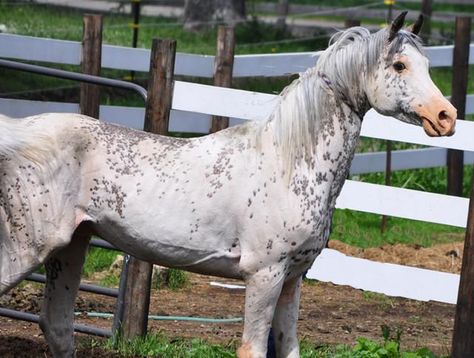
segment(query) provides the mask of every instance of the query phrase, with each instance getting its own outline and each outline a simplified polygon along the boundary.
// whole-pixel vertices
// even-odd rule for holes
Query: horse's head
[[[369,101],[373,108],[382,114],[392,116],[402,121],[413,124],[422,125],[426,133],[430,136],[449,136],[454,133],[457,111],[445,98],[432,81],[429,74],[429,65],[428,60],[423,54],[420,42],[417,36],[422,24],[422,17],[420,17],[410,30],[402,30],[406,11],[395,19],[390,27],[385,30],[385,47],[382,55],[377,62],[376,68],[370,69],[367,81],[366,93]]]

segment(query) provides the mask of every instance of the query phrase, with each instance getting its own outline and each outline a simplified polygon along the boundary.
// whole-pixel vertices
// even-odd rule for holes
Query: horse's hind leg
[[[299,307],[301,284],[301,275],[286,282],[283,286],[276,308],[272,326],[273,330],[276,352],[277,357],[286,358],[295,358],[299,357],[299,345],[297,337],[297,324]]]
[[[57,252],[47,261],[45,265],[47,276],[43,305],[40,320],[40,325],[54,357],[72,357],[75,355],[74,348],[74,331],[73,327],[74,315],[74,304],[80,282],[82,268],[85,258],[90,236],[86,226],[81,226],[74,232],[70,244]]]

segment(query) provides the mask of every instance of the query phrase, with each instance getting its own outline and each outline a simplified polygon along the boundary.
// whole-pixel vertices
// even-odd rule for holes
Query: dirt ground
[[[455,306],[433,302],[422,302],[367,293],[347,287],[318,282],[304,282],[302,295],[299,324],[299,337],[318,344],[355,343],[358,337],[381,339],[381,325],[386,325],[394,332],[400,328],[402,332],[402,349],[410,349],[425,346],[438,354],[449,355]],[[209,317],[218,318],[241,317],[243,313],[244,291],[211,286],[210,281],[239,284],[240,282],[192,274],[190,283],[187,288],[177,291],[165,289],[152,293],[150,314],[156,315]],[[400,245],[369,249],[356,249],[339,242],[332,241],[329,246],[351,255],[386,262],[390,262],[456,273],[460,272],[462,252],[462,243],[445,244],[429,248]],[[41,332],[36,324],[0,318],[0,357],[50,357]],[[238,342],[242,333],[243,323],[211,324],[171,321],[150,321],[148,330],[159,331],[170,337],[197,337],[219,343]],[[27,284],[0,298],[0,306],[38,313],[41,302],[41,290],[35,285]],[[81,292],[77,302],[76,311],[113,312],[115,300]],[[83,335],[78,335],[78,357],[114,357],[115,355],[91,347],[91,338]],[[92,319],[80,316],[76,321],[106,328],[111,327],[111,319]]]

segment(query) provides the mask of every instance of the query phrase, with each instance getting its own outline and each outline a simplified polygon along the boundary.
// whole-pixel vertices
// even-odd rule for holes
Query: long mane
[[[388,61],[400,50],[403,44],[408,43],[422,52],[421,42],[417,36],[405,31],[400,31],[389,44],[387,39],[388,35],[387,28],[372,34],[364,27],[355,27],[335,34],[330,40],[330,46],[322,52],[315,66],[302,73],[300,77],[282,91],[279,104],[269,118],[269,122],[274,122],[276,144],[280,147],[284,166],[283,171],[287,177],[302,160],[308,162],[313,157],[319,132],[332,124],[328,115],[330,95],[335,97],[336,102],[345,102],[362,117],[367,109],[368,103],[363,92],[364,84],[362,80],[366,78],[376,66],[378,59],[386,52]],[[332,88],[328,93],[328,84]]]

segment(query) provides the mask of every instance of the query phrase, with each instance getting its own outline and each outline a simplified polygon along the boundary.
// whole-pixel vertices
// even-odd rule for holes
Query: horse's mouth
[[[433,137],[439,137],[443,135],[440,131],[436,126],[435,124],[425,117],[421,117],[422,125],[427,135]]]

